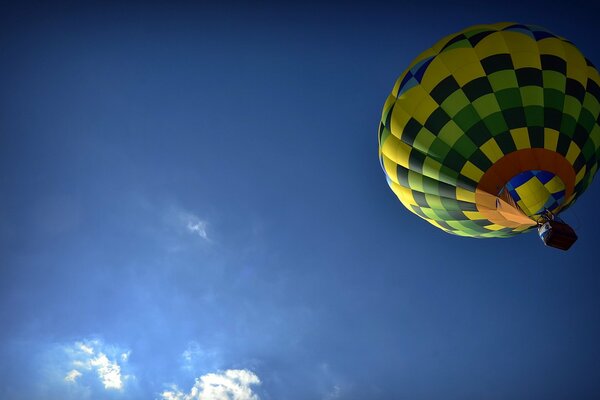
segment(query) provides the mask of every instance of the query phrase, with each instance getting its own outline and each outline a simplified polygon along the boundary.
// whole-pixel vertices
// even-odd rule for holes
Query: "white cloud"
[[[175,386],[161,393],[161,400],[260,400],[257,394],[252,390],[252,386],[261,384],[260,379],[252,371],[246,370],[228,370],[218,373],[209,373],[198,378],[189,393],[184,393]]]
[[[74,369],[70,371],[69,371],[65,377],[65,381],[70,382],[75,382],[78,377],[82,376],[82,373],[75,369]]]
[[[107,356],[103,353],[99,353],[97,357],[90,360],[90,365],[96,368],[99,377],[104,385],[105,389],[122,389],[123,385],[121,377],[121,370],[119,366],[116,361],[110,361]]]
[[[106,345],[98,339],[86,340],[69,345],[64,346],[64,352],[67,356],[67,368],[71,368],[65,375],[64,380],[70,384],[76,385],[79,378],[85,374],[95,372],[104,389],[109,390],[119,390],[123,389],[125,380],[134,377],[131,375],[121,375],[121,365],[117,362],[118,356],[123,363],[127,362],[130,351],[121,351],[115,347]]]

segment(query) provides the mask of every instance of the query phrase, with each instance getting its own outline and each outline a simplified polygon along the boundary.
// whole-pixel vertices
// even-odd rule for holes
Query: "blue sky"
[[[414,57],[444,36],[473,24],[508,20],[541,25],[573,41],[596,64],[600,63],[596,10],[585,4],[421,4],[294,5],[225,3],[217,6],[154,2],[25,4],[6,7],[0,17],[0,321],[0,397],[8,399],[200,399],[204,400],[407,399],[591,399],[600,397],[600,273],[595,254],[600,233],[600,216],[594,211],[600,195],[597,181],[564,216],[578,230],[579,240],[567,254],[544,246],[533,233],[505,240],[473,240],[446,235],[405,210],[388,188],[377,157],[377,128],[383,103],[398,76]]]

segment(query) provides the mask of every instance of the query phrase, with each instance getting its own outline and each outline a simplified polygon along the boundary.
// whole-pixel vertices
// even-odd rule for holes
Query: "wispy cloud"
[[[66,369],[69,369],[64,376],[64,380],[70,384],[78,384],[78,378],[82,377],[84,374],[95,373],[105,390],[122,390],[124,386],[124,381],[134,376],[121,374],[121,365],[117,362],[117,358],[126,363],[131,351],[121,351],[115,347],[106,345],[98,339],[86,340],[63,346],[66,357]]]
[[[193,215],[186,215],[185,217],[187,230],[191,233],[196,234],[205,240],[209,240],[208,235],[206,230],[207,226],[206,221],[201,220],[197,217]]]
[[[246,370],[228,370],[218,373],[211,373],[204,375],[197,379],[194,385],[188,393],[182,392],[178,387],[174,386],[167,390],[161,393],[160,400],[260,400],[259,396],[253,391],[252,386],[261,384],[260,379],[252,371]]]
[[[191,372],[195,372],[200,363],[205,368],[207,367],[211,369],[218,369],[218,352],[213,349],[202,348],[196,341],[191,341],[181,355],[182,364],[182,368]]]

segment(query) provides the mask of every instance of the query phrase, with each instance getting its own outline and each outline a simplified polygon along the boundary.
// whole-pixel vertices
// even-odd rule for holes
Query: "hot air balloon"
[[[569,41],[538,26],[512,23],[498,23],[471,27],[443,39],[417,57],[398,79],[384,106],[378,133],[380,162],[391,189],[407,209],[438,228],[455,235],[479,238],[508,237],[537,228],[540,236],[547,245],[567,250],[577,238],[573,230],[556,216],[575,202],[590,184],[597,170],[600,156],[600,75],[592,63]]]

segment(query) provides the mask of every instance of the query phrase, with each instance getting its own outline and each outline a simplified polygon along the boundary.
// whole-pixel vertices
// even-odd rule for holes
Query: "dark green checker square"
[[[567,135],[570,139],[573,135],[577,124],[576,119],[571,116],[567,114],[563,114],[559,131],[563,134]]]
[[[520,90],[517,88],[509,88],[498,91],[495,93],[498,103],[503,110],[518,107],[522,107],[522,103]]]
[[[556,151],[560,154],[566,155],[572,142],[572,141],[571,137],[567,135],[562,132],[560,132],[558,139]]]
[[[560,57],[554,55],[546,54],[540,54],[541,65],[543,70],[549,70],[556,71],[564,75],[566,75],[567,70],[566,61]]]
[[[454,186],[442,182],[438,182],[438,193],[442,196],[448,198],[454,198],[456,195],[456,190]],[[458,205],[456,204],[456,200],[454,200],[454,202],[455,210],[458,210]],[[452,208],[449,208],[445,206],[444,208],[449,210]]]
[[[428,208],[429,206],[428,202],[426,200],[425,194],[419,191],[412,190],[412,195],[416,203],[421,207]],[[421,211],[425,212],[425,210],[421,208]]]
[[[544,138],[545,136],[544,131],[544,127],[533,126],[529,126],[531,127],[528,127],[528,131],[529,141],[532,148],[544,148]]]
[[[399,184],[404,187],[409,188],[409,184],[408,177],[409,170],[397,164],[396,171],[398,182]]]
[[[443,161],[443,164],[449,168],[455,171],[461,171],[467,159],[464,157],[454,149],[450,149],[450,150]]]
[[[478,149],[469,157],[469,161],[476,166],[476,167],[485,172],[486,171],[491,167],[493,163],[489,159],[480,149]]]
[[[506,109],[503,112],[505,120],[510,129],[514,129],[523,127],[527,126],[526,117],[523,108],[519,107],[514,108]]]
[[[405,143],[412,146],[417,135],[423,126],[415,119],[411,117],[402,131],[401,140]]]
[[[467,159],[477,150],[478,146],[474,144],[472,140],[468,136],[464,135],[455,143],[453,147],[460,155]]]
[[[505,132],[495,137],[495,141],[496,141],[499,147],[504,154],[507,154],[517,150],[513,139],[511,134],[509,132]]]
[[[450,121],[450,117],[442,108],[438,108],[432,112],[425,123],[425,127],[432,132],[437,132],[441,130],[443,126]]]
[[[456,182],[458,178],[459,173],[451,169],[444,165],[441,165],[439,172],[440,181],[445,182],[443,183],[448,183],[449,185],[456,186]]]
[[[457,180],[457,187],[458,187],[471,191],[475,191],[478,183],[471,179],[461,174],[459,174],[459,176]]]
[[[424,193],[429,194],[433,194],[439,196],[439,189],[438,181],[425,176],[423,178],[423,185]]]
[[[564,103],[564,93],[558,90],[552,89],[544,89],[544,104],[546,108],[551,108],[558,111],[562,111]]]
[[[585,96],[585,89],[582,84],[578,81],[574,79],[567,77],[565,91],[566,95],[572,96],[582,102]]]
[[[482,96],[494,92],[487,77],[483,76],[475,79],[469,82],[462,87],[463,91],[467,97],[471,102]]]
[[[562,112],[553,108],[544,108],[544,123],[545,127],[553,129],[559,131],[561,126],[562,120]]]
[[[410,153],[409,156],[409,169],[422,174],[423,170],[423,165],[425,161],[425,155],[416,149],[413,148]]]
[[[599,101],[600,101],[600,86],[593,80],[592,79],[588,79],[586,87],[586,90]]]
[[[490,133],[495,136],[504,132],[508,131],[508,125],[507,125],[502,112],[498,112],[490,115],[483,120]]]
[[[442,104],[451,94],[460,89],[460,86],[451,74],[436,85],[436,87],[431,91],[430,95],[438,104]]]
[[[525,116],[527,126],[532,127],[530,126],[535,126],[544,127],[544,108],[540,106],[527,106],[523,108]]]
[[[428,154],[438,161],[442,161],[446,156],[447,155],[451,148],[446,143],[439,139],[436,139],[431,145],[429,149]]]
[[[454,122],[465,132],[469,130],[480,118],[475,109],[471,104],[469,104],[465,107],[453,117]]]
[[[466,133],[466,134],[477,147],[479,147],[489,140],[492,136],[488,129],[483,120],[480,120],[470,128]]]
[[[520,87],[533,86],[543,86],[542,70],[535,68],[529,67],[525,67],[527,68],[522,68],[515,70],[515,72],[518,84]]]
[[[514,68],[510,54],[496,54],[482,59],[481,63],[487,75],[493,74],[495,72],[503,70],[513,70]]]
[[[581,125],[577,124],[572,135],[569,136],[571,136],[573,141],[581,148],[583,148],[586,143],[591,142],[589,134],[589,130],[587,130],[583,127]]]

